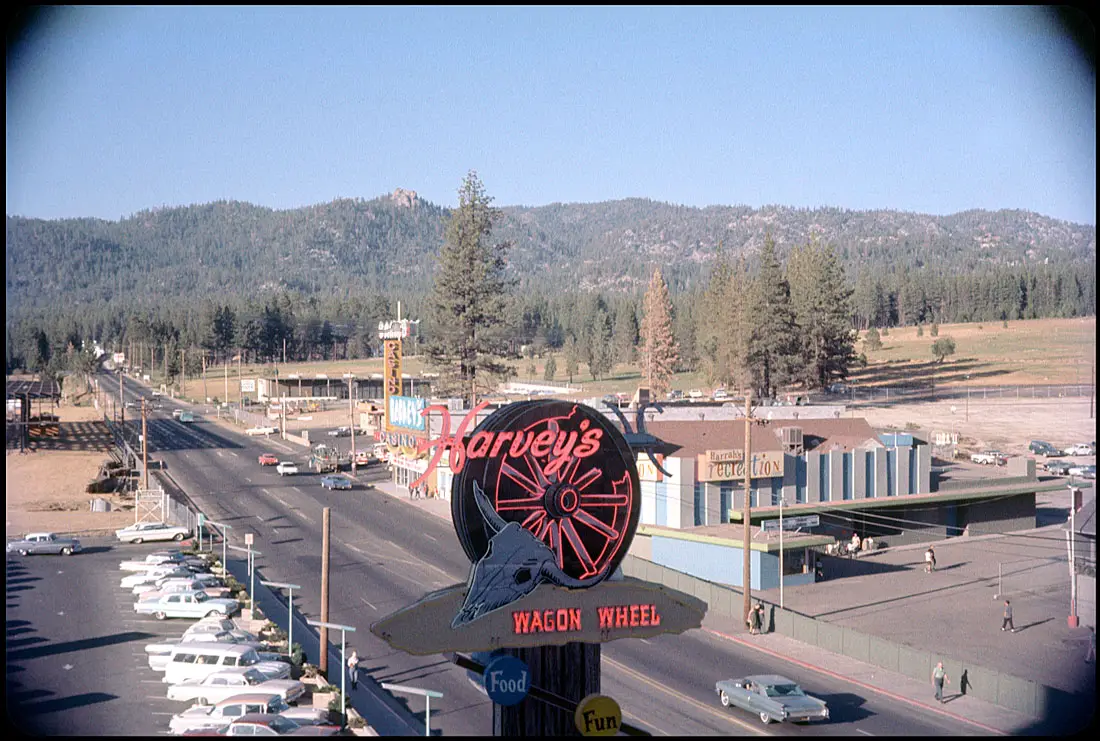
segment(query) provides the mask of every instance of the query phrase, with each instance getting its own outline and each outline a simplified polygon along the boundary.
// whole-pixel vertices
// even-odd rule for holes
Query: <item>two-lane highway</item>
[[[281,477],[270,467],[259,467],[257,457],[263,451],[303,463],[309,455],[306,449],[277,439],[250,438],[207,420],[181,425],[164,409],[149,423],[150,442],[175,482],[212,518],[232,525],[231,541],[240,543],[244,533],[254,533],[263,578],[304,585],[295,595],[295,605],[312,618],[319,615],[322,507],[332,507],[332,548],[329,620],[358,628],[348,645],[359,650],[363,669],[379,680],[442,691],[444,699],[433,703],[432,726],[449,735],[490,735],[492,711],[488,699],[468,681],[466,673],[440,656],[416,657],[394,650],[368,632],[372,622],[438,588],[466,580],[470,566],[450,524],[379,492],[358,486],[350,491],[323,490],[315,474]],[[659,734],[694,735],[768,734],[879,735],[940,735],[981,734],[980,729],[875,693],[698,630],[683,635],[614,642],[603,646],[602,690],[619,701],[627,720]],[[721,708],[714,691],[715,680],[752,673],[778,673],[790,677],[830,704],[830,722],[805,726],[774,724],[765,728],[758,719],[739,710]],[[386,474],[376,467],[361,475],[360,480]],[[409,704],[419,712],[424,706],[414,699]]]

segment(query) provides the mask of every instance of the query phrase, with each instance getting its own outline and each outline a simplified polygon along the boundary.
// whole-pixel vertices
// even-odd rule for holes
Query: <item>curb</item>
[[[997,735],[1011,735],[1006,731],[994,728],[974,720],[889,691],[877,686],[867,684],[816,665],[799,660],[778,652],[703,626],[702,630],[716,636],[754,649],[761,652],[848,682],[866,689],[909,704],[924,710],[930,710],[958,721],[970,724]]]

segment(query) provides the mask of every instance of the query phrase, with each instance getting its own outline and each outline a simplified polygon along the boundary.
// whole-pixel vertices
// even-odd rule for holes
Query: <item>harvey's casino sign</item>
[[[498,410],[469,431],[484,403],[467,414],[455,435],[420,441],[419,452],[431,451],[428,468],[414,486],[429,477],[446,450],[452,472],[452,516],[458,538],[472,565],[468,582],[439,590],[373,624],[371,631],[407,653],[421,655],[450,651],[469,651],[611,640],[679,632],[700,626],[706,607],[700,599],[633,578],[611,578],[628,549],[638,523],[640,495],[635,456],[624,436],[606,417],[585,405],[557,400],[518,402]],[[441,413],[444,431],[451,430],[448,408],[434,404],[421,413]]]

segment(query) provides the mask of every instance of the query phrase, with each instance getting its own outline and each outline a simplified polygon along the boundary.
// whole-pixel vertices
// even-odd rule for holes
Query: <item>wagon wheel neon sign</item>
[[[484,488],[496,512],[506,521],[518,523],[552,551],[558,566],[569,576],[594,585],[610,575],[626,553],[639,517],[639,486],[633,455],[623,436],[605,417],[586,407],[565,401],[522,402],[505,408],[485,421],[479,430],[498,433],[507,429],[529,441],[546,432],[557,443],[546,454],[536,455],[529,447],[521,454],[469,461],[457,483],[464,489],[452,499],[458,536],[472,562],[484,555],[488,541],[479,517],[473,516],[468,504],[474,479]],[[571,435],[577,444],[567,445]]]

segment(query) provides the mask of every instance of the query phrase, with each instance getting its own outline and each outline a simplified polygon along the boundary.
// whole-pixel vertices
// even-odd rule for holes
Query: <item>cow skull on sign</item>
[[[601,580],[597,577],[582,581],[568,575],[558,566],[553,551],[532,533],[515,522],[507,522],[494,510],[478,483],[474,481],[474,498],[489,530],[492,534],[486,552],[471,568],[467,593],[463,606],[451,623],[454,629],[471,622],[496,609],[516,601],[530,593],[540,584],[546,582],[570,588],[587,587]]]

